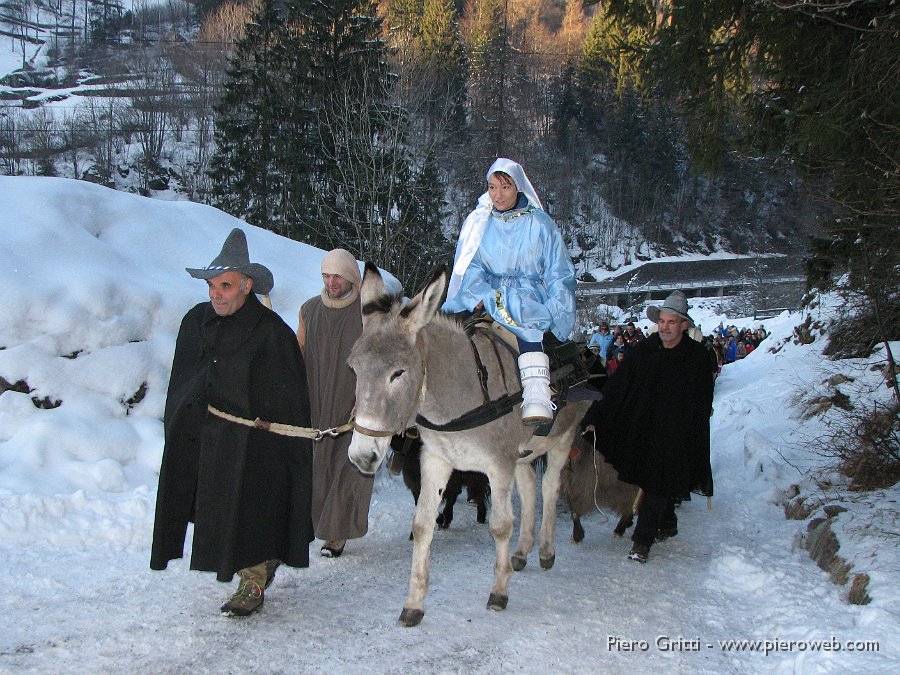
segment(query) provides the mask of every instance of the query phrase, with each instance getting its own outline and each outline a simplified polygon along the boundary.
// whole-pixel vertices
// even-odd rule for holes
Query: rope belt
[[[336,437],[354,428],[352,421],[339,426],[324,430],[320,430],[281,423],[264,421],[259,418],[252,420],[222,412],[209,403],[208,411],[224,420],[284,436],[306,438],[318,441],[326,437]]]

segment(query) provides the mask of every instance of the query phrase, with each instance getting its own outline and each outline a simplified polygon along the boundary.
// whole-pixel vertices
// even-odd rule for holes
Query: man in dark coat
[[[347,361],[352,348],[362,331],[362,315],[359,294],[361,280],[357,260],[345,249],[334,249],[324,256],[321,267],[324,286],[320,294],[306,301],[300,309],[297,337],[306,361],[313,425],[322,429],[343,425],[350,419],[355,401],[356,378]],[[346,433],[335,438],[327,437],[316,443],[314,454],[312,511],[316,537],[324,541],[320,551],[323,556],[335,558],[342,554],[347,540],[365,536],[368,526],[368,515],[374,479],[361,473],[350,461],[347,453],[352,434]]]
[[[216,572],[218,581],[230,581],[236,572],[240,577],[239,589],[220,610],[230,616],[246,616],[262,608],[264,593],[281,561],[293,567],[308,567],[308,545],[313,538],[310,506],[312,453],[310,440],[279,435],[222,418],[219,412],[247,420],[260,419],[308,428],[310,419],[304,364],[293,333],[280,317],[261,303],[255,293],[268,294],[273,284],[271,271],[256,263],[250,263],[245,235],[240,229],[232,230],[219,256],[205,269],[187,269],[192,276],[208,280],[210,301],[196,305],[183,319],[177,339],[165,410],[165,445],[159,480],[150,567],[157,570],[165,569],[169,560],[182,557],[188,521],[195,523],[190,569]]]
[[[646,563],[652,543],[677,534],[674,506],[676,501],[689,498],[691,492],[711,496],[713,492],[710,458],[709,420],[712,404],[713,380],[706,351],[698,342],[688,338],[685,332],[693,323],[687,312],[687,300],[683,293],[675,290],[660,307],[650,306],[647,316],[658,325],[658,331],[635,345],[603,389],[604,399],[593,405],[584,422],[594,427],[603,441],[601,452],[616,469],[621,480],[639,486],[643,491],[638,520],[632,539],[634,544],[628,558]]]

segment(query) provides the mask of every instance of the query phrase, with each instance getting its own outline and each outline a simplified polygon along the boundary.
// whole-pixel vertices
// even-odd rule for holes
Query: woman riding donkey
[[[548,356],[543,351],[543,335],[549,331],[561,341],[567,339],[575,326],[575,274],[573,265],[556,224],[545,211],[522,167],[512,160],[501,158],[495,161],[487,172],[488,191],[479,198],[477,207],[467,216],[460,232],[453,269],[443,310],[453,312],[484,310],[497,322],[516,335],[520,354],[518,362],[523,388],[522,418],[526,425],[539,425],[552,421],[556,407],[551,399]]]

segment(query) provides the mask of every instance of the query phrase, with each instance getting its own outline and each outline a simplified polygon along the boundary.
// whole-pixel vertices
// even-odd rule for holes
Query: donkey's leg
[[[428,588],[430,547],[432,542],[438,508],[444,488],[451,472],[451,465],[441,457],[423,452],[421,463],[421,489],[413,520],[413,556],[408,595],[399,619],[400,623],[408,627],[418,625],[424,616],[424,599]]]
[[[542,569],[551,569],[555,562],[555,547],[557,523],[557,504],[560,486],[560,475],[563,467],[568,457],[571,438],[569,434],[564,434],[562,439],[553,446],[547,454],[547,465],[542,482],[542,521],[539,536],[540,545],[539,550],[539,559]]]
[[[520,571],[526,567],[527,557],[533,548],[534,544],[536,485],[535,469],[531,463],[524,462],[516,464],[515,473],[515,480],[520,502],[520,525],[519,538],[516,550],[513,554],[511,563],[514,570]]]
[[[508,600],[508,586],[512,571],[510,560],[510,542],[513,528],[512,487],[513,478],[510,466],[505,473],[495,472],[488,474],[491,486],[492,506],[489,521],[490,531],[495,541],[496,557],[494,567],[494,583],[486,608],[493,610],[502,610],[506,608]]]

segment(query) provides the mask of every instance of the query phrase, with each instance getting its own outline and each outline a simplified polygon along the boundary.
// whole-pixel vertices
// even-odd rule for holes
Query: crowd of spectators
[[[588,347],[601,362],[606,371],[607,376],[611,376],[625,357],[626,351],[633,345],[646,337],[643,331],[637,328],[633,322],[629,322],[623,325],[615,325],[611,331],[608,322],[601,322],[588,341]]]
[[[709,350],[716,374],[725,365],[743,359],[757,347],[768,335],[763,325],[757,328],[738,328],[733,325],[724,326],[722,321],[714,331],[707,335],[703,335],[702,330],[691,329],[691,337],[700,341]],[[611,376],[626,357],[630,347],[647,337],[648,333],[631,321],[611,327],[608,321],[601,321],[588,340],[587,347],[602,363],[605,368],[607,376]],[[655,325],[650,328],[655,329]]]
[[[704,338],[715,354],[719,370],[725,365],[742,359],[758,347],[768,334],[763,326],[755,329],[749,328],[738,329],[735,325],[724,326],[721,321],[713,333]]]

